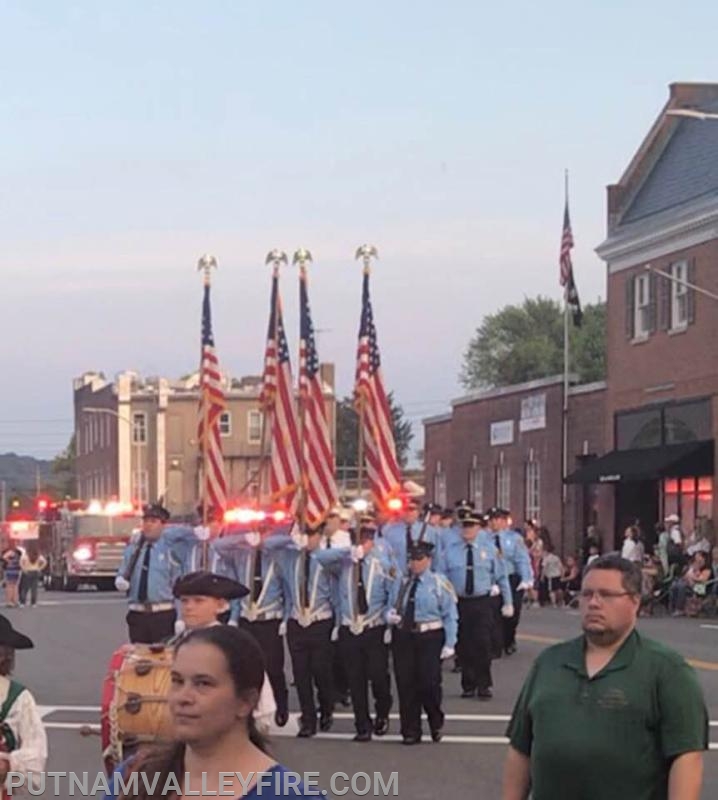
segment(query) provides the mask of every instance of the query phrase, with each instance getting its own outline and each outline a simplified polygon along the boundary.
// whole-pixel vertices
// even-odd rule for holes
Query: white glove
[[[339,638],[339,630],[338,626],[335,626],[332,630],[331,636],[330,639],[332,642],[337,642]]]
[[[506,618],[510,618],[514,616],[514,609],[513,605],[503,605],[501,611],[502,616]]]
[[[186,625],[184,621],[178,618],[174,624],[174,631],[175,635],[179,635],[185,632],[186,628]]]
[[[531,589],[534,585],[530,582],[528,581],[520,583],[517,587],[517,591],[523,591]]]
[[[455,649],[447,646],[444,646],[441,651],[440,658],[442,661],[447,659],[453,657],[455,653]]]
[[[360,545],[356,546],[351,546],[351,558],[354,563],[358,563],[364,556],[364,548]]]
[[[490,596],[495,597],[500,595],[500,589],[498,585],[494,584],[491,588],[490,592]]]
[[[238,627],[238,621],[233,619],[230,619],[227,624],[230,626],[234,627]]]
[[[130,583],[122,576],[117,576],[115,579],[115,586],[118,591],[123,592],[128,591],[130,587]]]
[[[302,550],[306,549],[308,541],[307,535],[300,533],[297,527],[290,535],[292,541],[297,548]]]
[[[245,540],[250,547],[258,547],[261,542],[261,535],[255,531],[250,531],[245,536]]]
[[[399,625],[402,620],[402,616],[395,611],[394,609],[390,609],[386,615],[386,619],[389,625]]]
[[[281,637],[285,637],[287,633],[287,622],[283,620],[280,624],[278,631],[278,635]]]
[[[194,533],[196,538],[200,541],[207,541],[210,537],[210,532],[209,527],[199,525],[194,528]]]

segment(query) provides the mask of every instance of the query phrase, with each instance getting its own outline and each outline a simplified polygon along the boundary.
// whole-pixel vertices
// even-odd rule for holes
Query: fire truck
[[[124,550],[133,532],[141,527],[141,513],[128,504],[109,502],[104,505],[93,501],[83,509],[59,508],[54,520],[40,524],[40,548],[49,560],[46,581],[47,588],[52,590],[75,591],[82,584],[96,585],[98,589],[113,589],[115,576],[122,562]]]

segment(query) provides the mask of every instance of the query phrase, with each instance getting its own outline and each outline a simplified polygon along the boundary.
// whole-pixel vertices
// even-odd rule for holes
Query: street
[[[447,720],[443,742],[433,745],[425,731],[425,743],[410,748],[398,744],[398,721],[393,714],[390,735],[367,744],[354,744],[351,714],[340,708],[333,730],[308,741],[295,739],[295,718],[274,740],[276,757],[296,773],[320,772],[319,787],[330,789],[329,777],[335,772],[381,774],[386,785],[392,772],[398,773],[398,796],[420,800],[435,798],[438,792],[453,798],[499,798],[504,745],[502,738],[515,697],[534,657],[549,643],[575,635],[580,630],[577,612],[542,609],[527,611],[522,619],[518,654],[494,664],[495,697],[490,703],[460,699],[458,677],[445,668],[444,686]],[[99,736],[82,737],[79,730],[85,724],[98,725],[101,687],[110,655],[125,639],[124,600],[113,593],[87,591],[68,596],[58,592],[42,592],[38,608],[3,609],[15,627],[35,640],[35,650],[17,652],[16,677],[32,691],[40,705],[48,731],[50,755],[47,771],[90,772],[90,786],[101,767]],[[640,622],[641,631],[676,648],[694,663],[706,694],[711,720],[712,751],[707,754],[703,798],[714,798],[718,789],[718,620],[648,619]],[[362,795],[348,791],[343,797],[376,796],[373,791]],[[50,782],[43,797],[55,796]],[[292,709],[297,707],[292,688]],[[337,788],[350,785],[339,780]]]

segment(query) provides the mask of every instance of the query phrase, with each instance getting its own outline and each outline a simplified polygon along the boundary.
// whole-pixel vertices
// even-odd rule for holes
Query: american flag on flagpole
[[[395,449],[391,412],[382,376],[380,356],[369,290],[369,270],[365,268],[363,280],[362,307],[358,344],[355,384],[355,405],[363,421],[364,447],[368,481],[376,502],[382,504],[400,489],[401,476]]]
[[[291,511],[295,510],[301,474],[300,468],[301,460],[297,415],[292,383],[291,366],[279,295],[278,280],[278,268],[274,268],[272,286],[270,316],[265,357],[263,384],[260,398],[265,414],[265,424],[269,426],[270,436],[270,458],[269,481],[270,492],[273,500],[282,500]]]
[[[300,362],[299,385],[302,421],[302,471],[305,495],[305,520],[311,527],[320,524],[337,501],[338,494],[335,479],[335,465],[319,367],[319,362],[309,304],[306,270],[302,267],[300,271]]]
[[[575,247],[571,228],[568,203],[568,198],[566,201],[560,251],[560,285],[564,287],[566,303],[572,312],[574,324],[580,328],[583,314],[574,278],[571,251]]]
[[[203,503],[224,511],[227,503],[226,498],[227,492],[220,432],[220,417],[226,406],[212,330],[210,300],[210,286],[205,282],[202,312],[202,349],[200,373],[200,395],[198,429],[198,441],[203,467],[201,495]]]

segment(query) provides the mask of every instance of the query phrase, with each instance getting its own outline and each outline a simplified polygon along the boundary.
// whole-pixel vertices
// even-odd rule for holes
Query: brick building
[[[86,373],[74,381],[76,454],[75,465],[79,498],[86,500],[115,498],[123,502],[144,503],[162,496],[172,513],[183,514],[190,513],[197,504],[200,466],[196,439],[200,376],[196,373],[176,382],[161,378],[143,379],[135,373],[126,372],[118,375],[113,384],[98,373]],[[263,417],[259,404],[261,380],[258,376],[239,379],[225,378],[226,411],[220,421],[225,470],[230,498],[248,497],[257,492],[256,477],[261,455]],[[335,428],[334,366],[324,363],[320,368],[333,438]]]
[[[718,120],[698,120],[669,113],[682,108],[718,113],[718,84],[673,84],[666,104],[618,183],[608,187],[607,237],[596,250],[607,266],[607,379],[604,387],[572,387],[569,396],[568,478],[565,529],[567,538],[593,520],[602,529],[606,546],[615,546],[625,525],[638,519],[649,539],[656,523],[670,513],[679,513],[685,530],[717,518],[715,443],[718,433],[718,144]],[[488,493],[482,496],[483,506],[504,498],[502,469],[511,473],[510,505],[516,514],[532,511],[529,483],[531,456],[540,456],[542,522],[555,529],[561,514],[561,386],[557,378],[545,384],[546,424],[544,432],[518,433],[504,447],[490,446],[486,427],[504,419],[507,438],[510,419],[520,422],[520,404],[534,388],[513,387],[457,400],[448,416],[426,420],[427,481],[437,499],[443,491],[450,502],[469,491],[468,472],[473,460],[488,482]]]

